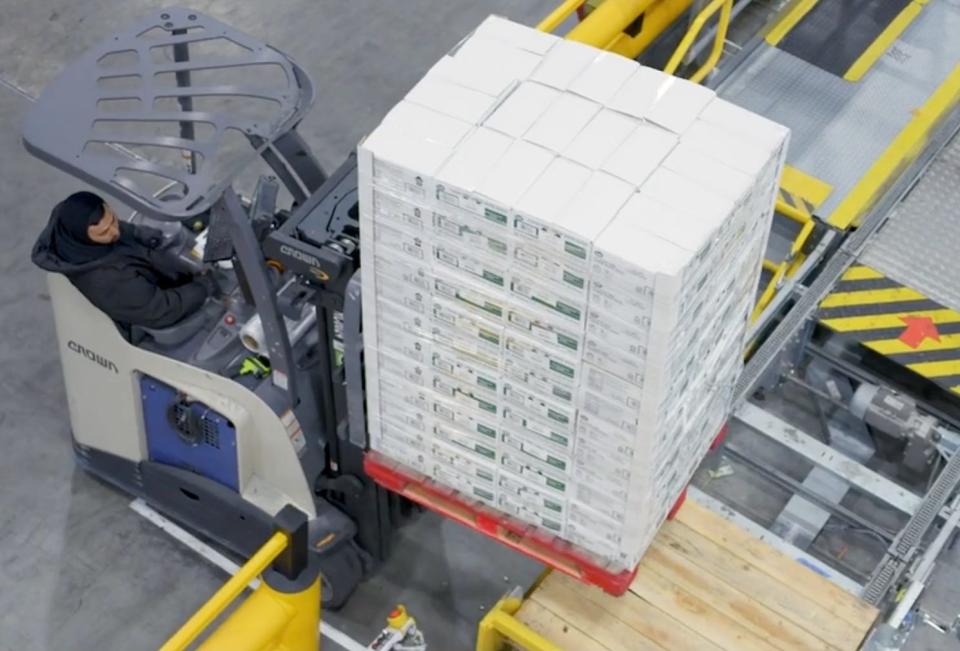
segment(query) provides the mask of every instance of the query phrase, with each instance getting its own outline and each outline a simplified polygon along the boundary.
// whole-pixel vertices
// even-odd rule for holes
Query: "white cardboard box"
[[[530,129],[533,125],[561,95],[559,91],[541,83],[527,81],[523,81],[514,88],[483,122],[484,126],[513,138],[519,138]]]
[[[605,52],[595,57],[593,61],[574,78],[568,87],[570,91],[600,104],[608,104],[639,65],[634,61],[615,53]]]
[[[664,82],[659,88],[657,97],[652,106],[648,108],[643,117],[649,121],[675,133],[684,133],[707,106],[715,97],[715,92],[701,85],[673,76],[668,82]]]
[[[679,140],[676,135],[653,124],[641,123],[627,138],[601,165],[602,170],[626,181],[635,187],[639,187],[653,171],[657,169]]]
[[[559,40],[545,55],[538,66],[531,75],[530,79],[539,83],[561,90],[566,90],[569,86],[578,76],[599,54],[597,49],[578,42],[566,40]]]
[[[372,446],[448,486],[595,553],[611,567],[627,567],[638,560],[701,457],[730,406],[731,389],[741,366],[741,350],[787,136],[785,130],[714,97],[713,92],[619,57],[492,17],[441,60],[362,144],[358,161],[369,423]]]
[[[552,152],[560,152],[574,139],[600,110],[601,106],[597,103],[576,95],[568,94],[561,94],[537,119],[524,135],[525,140],[540,146]]]
[[[600,169],[602,165],[642,122],[625,114],[607,109],[601,109],[563,151],[564,156],[590,169]]]

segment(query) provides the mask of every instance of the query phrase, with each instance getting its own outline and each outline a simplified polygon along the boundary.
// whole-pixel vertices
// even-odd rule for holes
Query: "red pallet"
[[[498,541],[517,551],[585,583],[596,585],[613,596],[620,596],[628,590],[636,575],[637,569],[610,568],[603,560],[572,544],[478,502],[466,499],[462,494],[439,485],[421,474],[372,450],[365,455],[364,465],[366,473],[380,485],[411,500]]]
[[[712,443],[709,449],[712,451],[716,449],[722,445],[728,435],[729,427],[727,422],[722,427]]]
[[[466,497],[458,492],[440,485],[423,475],[375,451],[366,452],[364,460],[365,471],[376,483],[429,509],[496,540],[521,553],[585,583],[596,585],[611,595],[620,596],[628,590],[638,571],[638,567],[631,569],[611,568],[608,563],[587,551],[542,530]],[[685,501],[688,492],[685,487],[668,513],[667,520],[673,520]],[[725,424],[712,444],[711,449],[721,444],[727,433]]]

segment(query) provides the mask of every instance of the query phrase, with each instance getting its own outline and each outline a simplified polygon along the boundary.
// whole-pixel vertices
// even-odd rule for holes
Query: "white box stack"
[[[727,417],[734,383],[740,370],[748,314],[753,301],[788,136],[786,129],[719,99],[712,91],[584,45],[565,40],[492,16],[430,70],[359,147],[364,329],[371,447],[449,487],[553,533],[597,555],[614,568],[635,565]]]

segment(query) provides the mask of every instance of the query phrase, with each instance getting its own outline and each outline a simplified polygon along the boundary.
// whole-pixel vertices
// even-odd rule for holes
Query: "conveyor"
[[[721,96],[789,127],[793,133],[786,163],[816,181],[799,187],[799,194],[815,207],[813,212],[833,227],[845,230],[860,223],[879,190],[901,170],[897,140],[916,113],[940,87],[947,87],[955,94],[960,86],[960,73],[955,67],[960,55],[960,7],[950,2],[919,3],[898,1],[876,2],[805,0],[793,4],[717,88]],[[847,65],[858,50],[862,57],[879,48],[870,67],[863,60],[853,75]],[[897,7],[908,13],[902,18],[890,8]],[[825,186],[830,192],[824,199],[820,193]],[[875,23],[870,30],[863,22]]]

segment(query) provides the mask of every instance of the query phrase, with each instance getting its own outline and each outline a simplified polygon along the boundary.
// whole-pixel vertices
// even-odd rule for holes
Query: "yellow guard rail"
[[[186,651],[244,590],[256,577],[261,577],[259,586],[197,647],[198,651],[317,651],[320,615],[320,576],[316,565],[309,563],[307,544],[307,517],[293,506],[286,506],[275,517],[276,530],[252,557],[161,647],[159,651]]]

